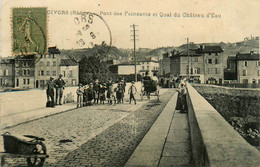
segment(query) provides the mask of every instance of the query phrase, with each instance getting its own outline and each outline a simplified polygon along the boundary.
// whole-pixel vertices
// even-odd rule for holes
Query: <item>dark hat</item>
[[[59,74],[59,77],[62,77],[62,74]]]

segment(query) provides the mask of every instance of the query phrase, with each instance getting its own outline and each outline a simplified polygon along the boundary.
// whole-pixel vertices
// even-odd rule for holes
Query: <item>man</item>
[[[130,94],[130,100],[129,104],[131,104],[131,100],[133,99],[135,104],[136,104],[136,100],[134,96],[136,94],[137,90],[134,84],[135,84],[133,80],[131,83],[131,86],[129,87],[128,94]]]
[[[99,99],[100,85],[98,79],[96,79],[94,85],[94,104],[98,104],[99,103]]]
[[[83,86],[82,84],[79,84],[79,86],[76,92],[77,94],[77,108],[81,108],[83,105],[83,95],[84,91]]]
[[[58,79],[55,81],[56,93],[56,105],[58,105],[58,101],[60,106],[61,104],[62,106],[62,100],[63,92],[65,84],[65,82],[62,78],[62,75],[60,74]],[[59,101],[58,100],[59,98]]]
[[[55,107],[54,102],[54,84],[53,79],[55,78],[50,77],[50,80],[47,82],[46,87],[47,100],[47,104],[46,107]]]

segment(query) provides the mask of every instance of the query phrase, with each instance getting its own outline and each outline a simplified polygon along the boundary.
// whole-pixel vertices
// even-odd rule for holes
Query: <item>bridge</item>
[[[252,146],[237,132],[233,128],[189,83],[187,86],[188,97],[187,95],[188,114],[182,114],[175,109],[177,98],[177,93],[172,97],[156,121],[136,149],[125,165],[125,167],[144,166],[219,166],[223,167],[238,166],[260,166],[260,153],[256,148]]]

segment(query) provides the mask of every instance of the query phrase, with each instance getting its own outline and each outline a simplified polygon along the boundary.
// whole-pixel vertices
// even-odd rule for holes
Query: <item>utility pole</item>
[[[188,80],[190,76],[189,77],[190,72],[189,69],[190,71],[189,58],[189,38],[187,38],[187,45],[188,59]]]
[[[133,40],[134,44],[134,55],[135,69],[135,82],[137,82],[137,75],[136,60],[136,40],[139,40],[137,39],[136,38],[137,34],[136,36],[136,31],[139,31],[137,30],[136,29],[137,25],[134,24],[130,26],[134,29],[130,31],[134,32],[132,33],[134,34],[130,36],[133,36],[133,39],[130,40]]]

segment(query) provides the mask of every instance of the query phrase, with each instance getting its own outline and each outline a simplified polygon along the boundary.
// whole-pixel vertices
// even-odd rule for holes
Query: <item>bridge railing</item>
[[[232,126],[228,124],[224,118],[197,92],[190,84],[187,84],[187,93],[188,117],[189,121],[192,151],[192,158],[196,166],[248,166],[259,166],[260,162],[260,152],[254,147],[247,143],[239,133],[234,130]]]

